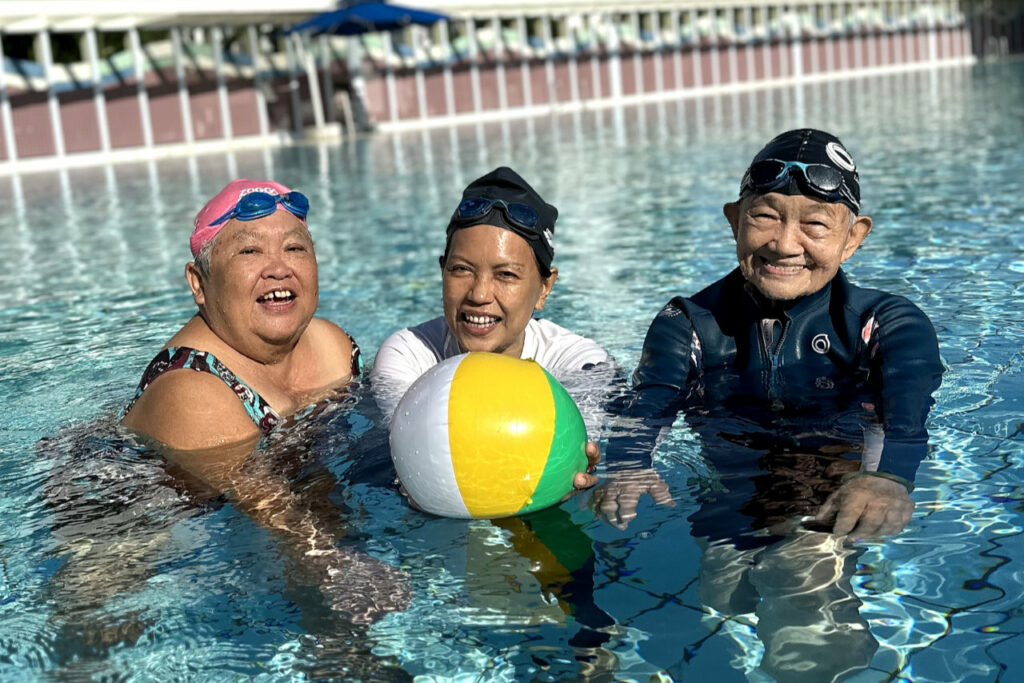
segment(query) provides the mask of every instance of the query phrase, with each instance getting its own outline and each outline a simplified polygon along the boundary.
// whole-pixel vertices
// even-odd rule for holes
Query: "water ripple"
[[[700,601],[702,546],[690,535],[697,494],[723,484],[703,458],[700,437],[680,420],[655,459],[678,502],[674,509],[644,501],[635,526],[624,532],[596,521],[584,495],[566,505],[557,541],[534,539],[526,553],[522,534],[499,525],[433,519],[412,511],[391,487],[385,434],[375,429],[372,408],[359,401],[261,451],[265,464],[307,498],[317,532],[332,533],[334,551],[359,553],[361,573],[350,578],[307,556],[309,536],[262,526],[230,492],[203,490],[116,432],[113,415],[130,395],[146,362],[195,309],[182,278],[194,202],[173,199],[213,195],[233,167],[248,177],[278,176],[311,196],[310,223],[320,262],[321,313],[353,332],[368,357],[392,330],[436,316],[441,288],[437,262],[447,218],[465,183],[500,164],[513,164],[561,211],[556,237],[560,278],[544,315],[607,346],[627,373],[637,362],[647,325],[670,297],[699,290],[733,267],[736,253],[720,205],[735,198],[742,169],[763,141],[783,128],[806,124],[836,129],[861,161],[865,206],[876,228],[847,268],[855,282],[905,294],[932,316],[948,368],[932,417],[932,453],[918,476],[917,510],[907,532],[885,543],[863,544],[853,588],[879,650],[855,680],[1009,680],[1023,675],[1012,636],[1021,631],[1024,514],[1020,492],[1024,387],[1024,229],[1024,197],[1006,182],[1021,175],[1022,64],[885,76],[723,97],[353,140],[344,143],[28,176],[0,185],[0,232],[8,268],[0,273],[0,388],[6,415],[0,430],[0,678],[167,680],[306,678],[548,680],[591,677],[765,680],[756,617],[716,613]],[[410,604],[367,625],[351,623],[359,597],[383,602],[401,594]],[[375,596],[384,579],[406,588]],[[537,571],[551,557],[558,559],[553,575]]]

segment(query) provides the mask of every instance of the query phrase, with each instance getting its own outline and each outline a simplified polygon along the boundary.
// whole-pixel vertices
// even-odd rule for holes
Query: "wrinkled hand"
[[[849,535],[852,540],[899,533],[911,518],[915,506],[906,487],[895,481],[871,475],[855,476],[846,482],[827,499],[816,516],[816,521],[825,522],[835,519],[832,532],[836,535]]]
[[[668,486],[654,469],[643,469],[618,472],[593,493],[593,500],[601,516],[612,526],[624,530],[637,515],[637,505],[642,494],[649,494],[658,505],[676,506]]]
[[[593,442],[587,442],[585,450],[588,462],[587,471],[575,473],[573,483],[574,489],[579,490],[590,488],[596,484],[598,480],[597,477],[591,474],[600,460],[600,450],[597,444]]]

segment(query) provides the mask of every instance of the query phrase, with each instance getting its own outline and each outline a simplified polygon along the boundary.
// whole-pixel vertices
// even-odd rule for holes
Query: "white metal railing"
[[[287,97],[293,137],[304,136],[304,111],[312,113],[312,128],[319,134],[345,120],[346,129],[352,130],[356,105],[336,107],[332,66],[340,60],[352,77],[351,92],[359,94],[363,76],[383,79],[385,123],[397,124],[411,119],[400,111],[397,80],[411,74],[415,79],[415,119],[439,118],[428,110],[427,68],[443,70],[444,119],[456,116],[452,68],[461,64],[470,71],[472,115],[483,115],[481,69],[498,70],[498,112],[509,110],[508,79],[521,70],[521,111],[535,111],[535,100],[558,104],[560,94],[553,91],[556,59],[570,61],[568,100],[580,101],[580,69],[590,69],[591,99],[615,101],[623,95],[624,73],[637,95],[678,92],[685,88],[704,90],[739,81],[738,74],[761,72],[768,82],[781,75],[858,70],[889,62],[904,63],[921,47],[906,40],[886,40],[882,45],[883,59],[865,54],[865,41],[858,42],[852,60],[847,52],[804,55],[798,45],[843,36],[925,34],[927,63],[938,62],[938,54],[971,54],[966,25],[973,0],[878,0],[853,4],[841,1],[790,0],[785,5],[764,1],[717,3],[692,0],[619,2],[562,0],[527,2],[403,0],[407,4],[452,13],[452,19],[427,29],[415,26],[393,33],[368,34],[359,39],[324,37],[313,40],[300,36],[278,38],[272,30],[333,6],[333,1],[305,0],[275,12],[280,3],[251,0],[241,12],[237,2],[176,2],[173,14],[151,9],[153,4],[113,0],[89,3],[89,16],[79,16],[80,1],[0,2],[0,117],[8,167],[22,162],[10,98],[24,91],[46,92],[54,158],[66,156],[59,95],[84,83],[92,90],[98,137],[96,153],[114,156],[105,83],[134,79],[144,149],[155,147],[146,74],[157,68],[174,70],[184,147],[197,145],[188,73],[208,71],[214,78],[222,144],[245,144],[234,129],[224,64],[230,64],[233,79],[248,80],[259,115],[258,140],[277,140],[267,113],[273,97]],[[13,63],[3,57],[5,36],[32,31],[41,64]],[[76,33],[83,41],[83,60],[54,69],[50,36],[59,33]],[[128,49],[100,59],[96,36],[115,29],[127,31]],[[1001,54],[1009,49],[1005,37],[983,35],[980,48]],[[765,44],[788,45],[776,55],[782,67],[774,67],[767,53],[742,48]],[[534,92],[530,74],[539,61],[547,93]],[[166,30],[166,37],[142,43],[139,27]],[[650,73],[646,55],[657,55]],[[284,78],[287,88],[273,90]],[[683,55],[692,56],[684,71]]]

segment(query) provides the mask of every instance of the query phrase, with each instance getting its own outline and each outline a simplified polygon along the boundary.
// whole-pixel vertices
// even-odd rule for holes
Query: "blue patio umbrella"
[[[394,31],[412,24],[423,25],[432,25],[438,21],[448,19],[446,15],[429,11],[410,8],[379,1],[369,0],[365,1],[349,3],[335,10],[319,14],[288,29],[286,33],[309,31],[313,34],[356,35],[378,31]]]

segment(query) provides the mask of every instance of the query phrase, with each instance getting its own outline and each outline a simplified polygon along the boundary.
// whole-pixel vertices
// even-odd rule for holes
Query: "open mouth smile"
[[[276,289],[262,295],[257,298],[257,303],[263,304],[276,305],[285,304],[295,300],[296,296],[292,290],[288,289]]]
[[[472,314],[464,312],[460,312],[459,319],[463,326],[470,334],[479,335],[486,335],[494,329],[503,318],[497,316],[481,314]]]
[[[762,256],[758,256],[757,258],[762,269],[769,275],[784,276],[792,276],[800,273],[807,269],[807,266],[803,264],[791,264],[772,262]]]

